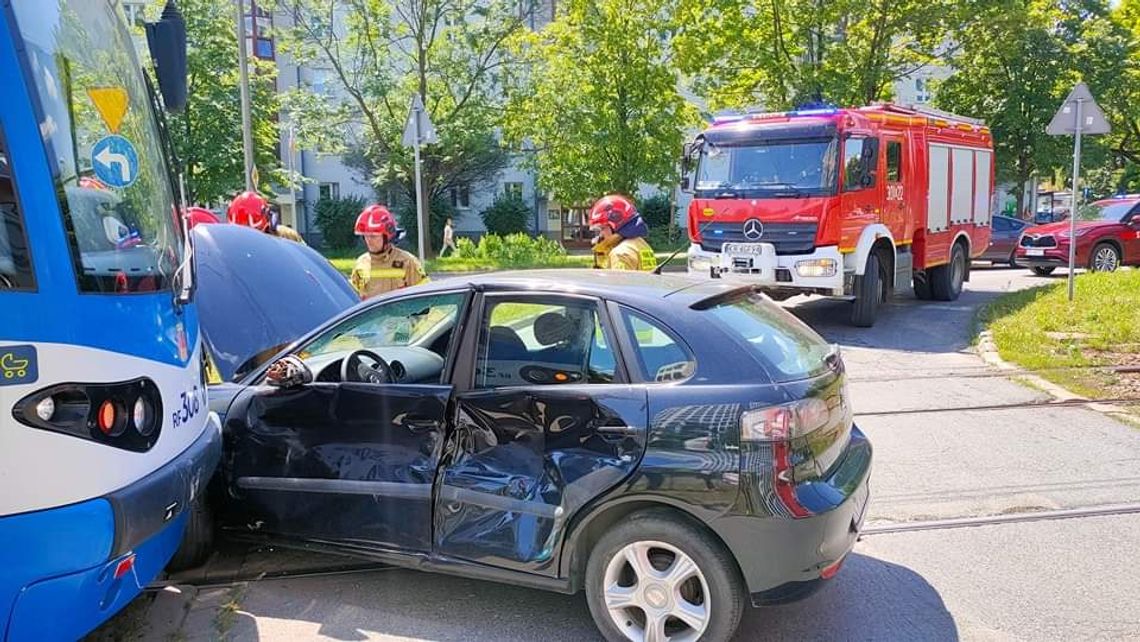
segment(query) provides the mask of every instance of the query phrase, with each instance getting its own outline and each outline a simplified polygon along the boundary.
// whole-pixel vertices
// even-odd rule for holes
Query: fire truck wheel
[[[875,323],[880,305],[885,297],[885,281],[882,265],[878,254],[872,253],[868,257],[864,274],[855,278],[854,290],[855,298],[852,311],[851,324],[857,327],[871,327]]]
[[[931,288],[934,299],[941,301],[955,301],[961,293],[966,271],[966,254],[961,244],[955,244],[952,251],[950,263],[933,268],[930,272]]]

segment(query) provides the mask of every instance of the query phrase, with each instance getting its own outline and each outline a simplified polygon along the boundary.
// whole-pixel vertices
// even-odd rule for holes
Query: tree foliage
[[[342,198],[322,199],[317,202],[315,208],[315,215],[316,225],[320,228],[325,246],[335,250],[343,250],[352,248],[358,245],[357,236],[355,232],[355,224],[356,220],[366,205],[364,199],[356,196]]]
[[[196,203],[222,202],[245,187],[237,39],[235,29],[235,12],[233,3],[225,0],[180,0],[179,7],[186,22],[188,46],[188,79],[189,101],[185,112],[168,116],[175,151],[185,170],[189,200]],[[259,170],[262,192],[268,192],[272,183],[286,183],[288,179],[280,168],[276,119],[279,106],[276,90],[275,65],[251,58],[251,111],[256,165]],[[157,19],[164,5],[164,0],[155,0],[147,6],[148,18]]]
[[[481,212],[480,216],[488,232],[504,236],[511,234],[527,232],[532,213],[529,207],[519,196],[511,194],[500,194],[489,207]]]
[[[952,62],[958,71],[938,87],[935,101],[940,108],[983,119],[993,132],[998,182],[1011,181],[1023,186],[1038,170],[1054,168],[1063,156],[1064,147],[1057,139],[1045,135],[1045,129],[1076,77],[1066,66],[1064,44],[1051,27],[1051,18],[1057,17],[1051,0],[1000,0],[1000,10],[992,12],[987,20],[977,21],[956,34],[962,48]],[[1016,191],[1018,212],[1024,209],[1022,189]]]
[[[986,19],[974,21],[955,35],[962,48],[951,61],[957,71],[936,89],[937,106],[986,120],[994,134],[998,180],[1024,185],[1035,175],[1047,180],[1056,175],[1067,181],[1070,174],[1072,138],[1046,136],[1046,127],[1075,83],[1084,80],[1110,119],[1114,130],[1110,136],[1085,138],[1082,163],[1099,189],[1110,190],[1127,181],[1129,163],[1135,164],[1140,146],[1140,65],[1136,37],[1110,9],[1107,0],[994,0]],[[1023,190],[1015,189],[1018,212],[1024,211]]]
[[[512,43],[529,71],[513,90],[504,128],[508,139],[517,144],[527,141],[538,151],[530,158],[537,168],[539,184],[564,203],[583,203],[609,192],[635,193],[640,183],[669,186],[675,180],[684,127],[695,122],[698,114],[677,91],[677,77],[670,59],[670,6],[666,0],[566,0],[556,20],[537,33],[523,33]]]
[[[769,109],[783,109],[806,103],[824,101],[843,106],[864,105],[890,96],[892,83],[943,57],[951,48],[948,35],[978,11],[977,6],[987,0],[773,0],[761,3],[750,0],[678,0],[676,47],[680,69],[695,77],[695,86],[711,97],[714,107],[744,107],[760,104]]]
[[[505,54],[504,42],[523,25],[516,4],[507,0],[278,0],[278,8],[290,16],[293,26],[284,30],[283,48],[298,60],[329,70],[329,90],[323,93],[310,86],[288,97],[288,110],[303,144],[327,152],[344,153],[349,146],[358,145],[359,165],[371,171],[371,181],[378,187],[395,183],[414,200],[414,166],[412,152],[400,143],[411,98],[419,93],[437,131],[440,142],[423,148],[422,164],[426,194],[433,201],[452,187],[482,182],[494,176],[510,160],[494,136],[503,103],[498,82],[511,61]]]

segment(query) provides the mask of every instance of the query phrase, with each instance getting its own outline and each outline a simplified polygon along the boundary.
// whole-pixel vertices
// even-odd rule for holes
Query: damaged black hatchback
[[[225,449],[215,513],[228,532],[417,568],[570,593],[585,589],[596,625],[611,640],[728,640],[747,605],[800,599],[836,573],[856,541],[867,502],[872,447],[853,422],[841,356],[814,332],[752,289],[639,273],[559,271],[498,274],[448,279],[365,302],[345,311],[240,378],[212,389],[212,407],[224,415]]]

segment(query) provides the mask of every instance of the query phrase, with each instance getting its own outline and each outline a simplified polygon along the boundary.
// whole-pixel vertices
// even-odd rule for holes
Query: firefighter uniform
[[[420,284],[428,280],[420,263],[415,256],[390,244],[385,251],[375,254],[366,252],[357,259],[351,274],[350,281],[353,287],[360,295],[362,300],[402,288]]]
[[[270,234],[286,240],[297,242],[304,245],[305,242],[302,236],[297,232],[288,226],[279,224],[273,231],[269,232]]]
[[[615,243],[599,243],[595,248],[595,264],[602,269],[642,271],[651,271],[657,268],[656,256],[652,248],[643,237],[625,239],[615,236],[613,238],[619,240]]]

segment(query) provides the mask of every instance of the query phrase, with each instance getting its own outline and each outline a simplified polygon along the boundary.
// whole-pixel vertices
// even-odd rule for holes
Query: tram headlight
[[[153,429],[152,413],[149,405],[145,398],[141,396],[136,399],[133,407],[132,418],[135,429],[143,436],[149,435]]]
[[[47,396],[38,402],[35,407],[35,411],[38,418],[43,421],[47,422],[51,420],[55,414],[56,408],[54,398],[51,396]]]

